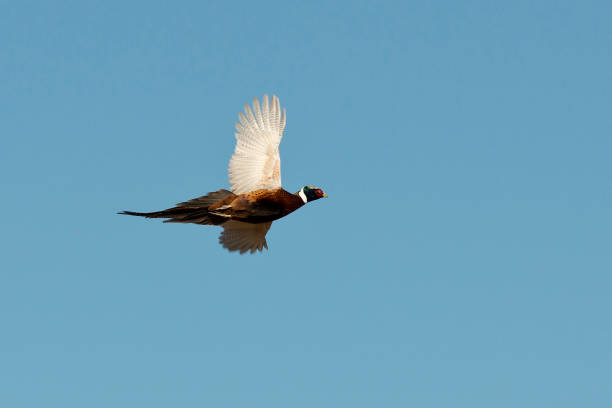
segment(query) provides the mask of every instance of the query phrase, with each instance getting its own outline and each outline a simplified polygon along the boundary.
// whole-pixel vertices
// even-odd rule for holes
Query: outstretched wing
[[[257,98],[254,99],[252,111],[249,105],[245,105],[245,114],[239,113],[239,120],[236,124],[236,143],[235,150],[229,165],[229,175],[230,187],[233,193],[240,194],[262,189],[269,190],[281,187],[280,157],[278,149],[286,123],[286,112],[284,108],[281,113],[279,98],[273,95],[269,104],[268,96],[264,94],[261,107]]]
[[[229,220],[221,225],[224,229],[219,238],[219,241],[223,247],[231,251],[238,251],[242,254],[248,251],[253,254],[256,250],[262,251],[264,247],[268,249],[265,237],[273,222],[254,224],[233,220]]]

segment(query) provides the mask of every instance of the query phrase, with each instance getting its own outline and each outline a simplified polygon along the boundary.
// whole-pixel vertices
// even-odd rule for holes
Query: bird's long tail
[[[123,215],[140,216],[148,218],[167,218],[164,222],[181,223],[192,223],[204,225],[220,225],[227,221],[227,218],[208,213],[208,207],[214,203],[232,194],[232,193],[226,190],[220,190],[186,202],[177,204],[175,207],[160,211],[150,212],[142,212],[124,211],[117,213]]]
[[[117,214],[136,216],[140,216],[148,218],[166,218],[165,223],[192,223],[204,225],[221,225],[228,219],[208,213],[207,209],[187,208],[174,207],[172,208],[160,211],[145,213],[141,212],[125,211],[120,212]]]

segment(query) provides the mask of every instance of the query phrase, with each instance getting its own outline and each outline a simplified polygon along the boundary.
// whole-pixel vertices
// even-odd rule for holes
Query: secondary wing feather
[[[223,247],[231,251],[238,251],[242,254],[248,251],[253,254],[256,251],[262,251],[264,247],[268,248],[265,237],[273,222],[254,224],[231,220],[221,225],[224,229],[219,238],[219,241]]]

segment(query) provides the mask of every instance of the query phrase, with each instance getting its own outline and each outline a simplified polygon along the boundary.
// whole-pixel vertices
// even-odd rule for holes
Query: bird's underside
[[[252,253],[267,247],[265,236],[273,221],[293,212],[304,204],[299,195],[290,193],[281,188],[273,190],[259,190],[244,194],[235,194],[227,190],[221,190],[178,204],[174,207],[165,210],[152,212],[141,212],[123,211],[122,214],[152,218],[166,218],[164,222],[175,223],[191,223],[203,225],[217,225],[222,226],[224,230],[221,234],[219,241],[227,250],[243,253],[248,251]]]

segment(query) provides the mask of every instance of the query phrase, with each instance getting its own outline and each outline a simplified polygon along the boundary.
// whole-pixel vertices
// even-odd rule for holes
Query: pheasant
[[[219,238],[220,244],[230,251],[238,251],[242,254],[248,252],[253,253],[268,248],[265,236],[271,227],[272,222],[289,214],[308,203],[327,196],[321,189],[307,184],[294,194],[282,189],[279,148],[286,122],[286,112],[284,107],[281,112],[279,99],[273,94],[270,102],[265,94],[260,105],[256,97],[253,101],[253,108],[245,104],[245,113],[239,113],[239,120],[236,124],[236,144],[234,153],[231,158],[228,171],[231,191],[223,189],[178,204],[174,207],[161,211],[145,212],[122,211],[121,214],[151,218],[164,218],[166,222],[221,226],[223,230]]]

